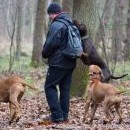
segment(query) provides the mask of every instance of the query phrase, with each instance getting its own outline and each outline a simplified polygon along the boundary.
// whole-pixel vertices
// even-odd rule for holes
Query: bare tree
[[[102,29],[104,25],[105,28],[106,27],[108,23],[110,20],[110,19],[112,12],[112,6],[111,5],[113,4],[113,0],[106,0],[102,15],[101,17],[99,16],[99,26],[96,32],[95,40],[95,44],[96,44],[100,43],[101,39],[102,30],[104,29]],[[100,11],[98,8],[98,13],[99,15],[99,10]]]
[[[22,30],[23,26],[23,16],[24,18],[23,13],[24,15],[24,9],[23,11],[24,7],[24,3],[25,1],[24,0],[20,0],[19,3],[18,8],[17,23],[17,32],[16,36],[17,34],[16,39],[16,60],[20,60],[21,52],[21,44],[23,33],[23,28]]]
[[[126,31],[126,35],[127,33],[126,39],[124,41],[125,44],[124,49],[124,60],[129,60],[130,58],[130,0],[128,0],[128,5],[127,18]]]
[[[15,57],[15,50],[14,39],[16,28],[16,24],[17,14],[18,10],[19,0],[9,0],[7,1],[3,1],[2,6],[3,4],[3,13],[5,17],[7,25],[7,30],[10,40],[11,44],[10,42],[10,56],[9,63],[9,67],[8,71],[11,72],[13,65]],[[5,6],[8,6],[8,8],[5,8]],[[9,10],[4,10],[7,9]]]
[[[35,21],[37,6],[37,1],[39,0],[25,0],[24,7],[24,11],[25,15],[24,13],[25,18],[23,19],[25,19],[24,22],[24,26],[25,26],[24,31],[24,33],[25,31],[24,36],[27,37],[31,35],[32,37],[34,30],[35,25]]]
[[[109,67],[109,62],[108,58],[107,49],[108,44],[107,41],[108,41],[107,36],[109,34],[106,34],[106,28],[110,20],[110,18],[112,15],[112,8],[113,0],[106,0],[104,8],[102,14],[101,18],[99,13],[100,11],[101,10],[97,9],[99,21],[99,26],[96,32],[95,40],[95,44],[98,48],[99,46],[99,44],[101,49],[102,49],[102,55],[104,59],[105,60],[108,67]],[[102,43],[102,44],[101,46],[100,43]]]
[[[73,0],[63,0],[62,3],[62,7],[64,11],[67,11],[72,17],[73,7]]]
[[[60,4],[62,3],[62,0],[53,0],[53,2],[56,2]]]
[[[31,65],[35,67],[39,66],[41,63],[42,59],[41,55],[43,42],[45,37],[46,20],[46,4],[47,6],[46,2],[48,1],[44,0],[38,0],[37,8],[37,12],[35,22],[34,36],[33,41],[33,48],[32,57],[32,61]]]
[[[123,31],[123,25],[122,27],[123,23],[124,16],[123,15],[124,5],[124,1],[120,0],[116,0],[115,7],[115,9],[113,17],[113,24],[112,39],[112,49],[113,59],[116,61],[120,61],[122,60],[124,56],[123,52],[123,48],[122,43],[124,38]]]
[[[0,34],[0,39],[2,39],[2,40],[6,38],[7,38],[8,33],[7,35],[7,29],[5,29],[6,27],[6,21],[5,16],[3,12],[3,1],[1,0],[0,1],[0,19],[1,17],[0,22],[0,32],[1,36]],[[4,9],[5,11],[6,9],[7,8]]]
[[[88,31],[92,38],[94,36],[95,30],[95,26],[96,22],[95,17],[96,19],[95,12],[96,14],[95,7],[95,0],[74,0],[73,7],[73,14],[74,18],[80,20],[86,24],[87,26]],[[83,92],[84,93],[87,82],[87,70],[88,72],[87,66],[83,65],[81,61],[79,59],[77,62],[76,70],[75,68],[73,75],[72,84],[71,90],[73,95],[76,96],[82,96]]]

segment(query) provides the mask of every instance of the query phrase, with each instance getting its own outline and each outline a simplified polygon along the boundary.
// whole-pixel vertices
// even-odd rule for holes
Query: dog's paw
[[[18,118],[17,116],[15,121],[18,122],[21,117],[22,116],[18,116]]]
[[[103,124],[107,124],[111,122],[111,120],[105,119],[103,120]]]
[[[10,126],[13,122],[11,119],[9,122],[9,124]]]
[[[120,118],[117,124],[121,124],[122,122],[122,118]]]

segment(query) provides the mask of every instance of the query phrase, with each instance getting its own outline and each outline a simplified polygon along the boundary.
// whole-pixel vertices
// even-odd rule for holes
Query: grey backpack
[[[63,20],[65,19],[58,19],[57,21],[64,23],[67,27],[68,29],[68,39],[65,47],[62,51],[63,54],[67,57],[71,59],[75,59],[79,58],[79,57],[83,51],[81,38],[80,35],[78,28],[72,23],[68,23],[70,22]]]

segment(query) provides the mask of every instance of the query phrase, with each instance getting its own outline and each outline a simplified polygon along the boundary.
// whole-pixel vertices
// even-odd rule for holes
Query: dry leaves
[[[93,124],[94,125],[89,125],[88,126],[87,121],[84,123],[82,122],[83,118],[85,102],[84,101],[82,98],[75,98],[71,99],[70,103],[70,107],[69,122],[66,123],[66,122],[59,124],[52,123],[48,122],[43,122],[43,117],[47,116],[49,113],[50,115],[48,105],[46,101],[44,93],[42,93],[38,95],[33,95],[30,97],[26,93],[21,101],[21,103],[22,115],[18,123],[14,123],[9,126],[8,122],[9,120],[9,108],[7,103],[1,103],[0,106],[0,130],[130,130],[130,97],[125,95],[122,95],[123,97],[122,107],[123,117],[124,118],[122,124],[119,125],[117,122],[118,122],[118,118],[117,114],[114,114],[114,121],[110,124],[103,125],[103,120],[105,116],[103,110],[102,106],[99,106],[99,107],[96,112],[95,117]],[[34,79],[35,83],[38,86],[43,86],[43,80],[42,80],[45,75],[44,76],[40,73],[34,72],[34,71],[30,74],[32,74],[34,78],[38,77],[36,78],[38,79]],[[127,82],[128,83],[124,83],[126,87],[129,87],[129,83]]]
[[[114,121],[111,124],[103,125],[102,120],[103,122],[104,114],[104,113],[101,105],[96,112],[95,119],[92,126],[85,123],[83,125],[82,120],[84,112],[84,100],[80,98],[75,98],[71,99],[70,106],[70,112],[69,121],[68,123],[64,123],[58,124],[47,122],[46,123],[42,121],[43,116],[48,115],[49,113],[49,109],[47,104],[45,98],[44,94],[40,94],[40,95],[32,97],[25,97],[23,98],[21,103],[22,107],[22,116],[20,120],[17,124],[13,123],[13,124],[9,126],[8,124],[9,116],[9,111],[8,104],[2,103],[1,102],[0,109],[0,121],[1,119],[0,126],[0,130],[130,130],[130,97],[128,96],[124,96],[123,98],[122,109],[124,117],[124,119],[123,123],[119,125],[117,122],[118,122],[118,117],[115,113]]]

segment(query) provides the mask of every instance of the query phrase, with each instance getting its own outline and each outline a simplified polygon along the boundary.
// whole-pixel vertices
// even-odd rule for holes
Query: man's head
[[[62,12],[62,8],[61,7],[58,3],[54,2],[50,4],[47,10],[47,14],[48,13],[50,19],[53,20],[58,14]]]

